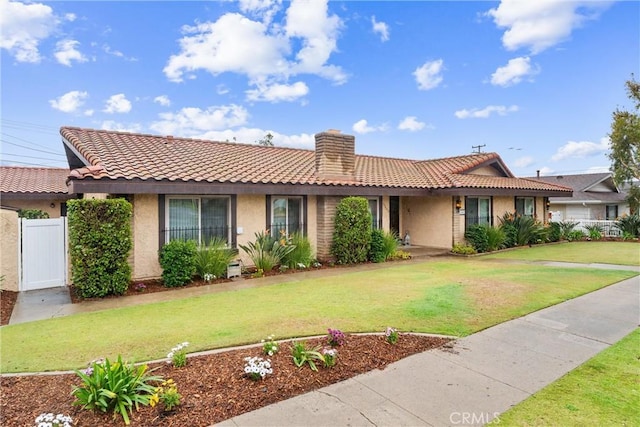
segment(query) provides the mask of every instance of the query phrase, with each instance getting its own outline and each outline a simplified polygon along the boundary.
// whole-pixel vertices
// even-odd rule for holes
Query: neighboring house
[[[69,174],[69,169],[57,168],[32,167],[0,166],[0,203],[2,207],[15,210],[22,209],[37,209],[47,212],[51,218],[66,216],[66,200],[76,197],[68,194],[66,181]]]
[[[613,220],[625,214],[629,214],[629,207],[626,201],[627,193],[616,186],[610,173],[595,173],[587,174],[547,176],[532,178],[547,183],[562,185],[573,189],[573,196],[550,197],[549,210],[553,221],[609,220]]]
[[[447,248],[464,239],[465,227],[475,223],[494,223],[506,212],[513,212],[523,207],[526,213],[541,219],[547,217],[546,205],[547,197],[572,195],[570,188],[534,180],[515,178],[497,153],[482,153],[425,161],[355,155],[355,137],[332,130],[316,134],[316,150],[276,147],[63,127],[61,133],[70,168],[69,193],[86,197],[123,196],[133,204],[132,224],[134,243],[131,259],[134,280],[161,275],[157,256],[160,246],[174,238],[193,238],[202,242],[213,236],[221,236],[233,247],[255,240],[254,233],[264,230],[305,233],[315,248],[319,259],[329,259],[335,209],[340,200],[348,195],[368,198],[374,227],[396,231],[402,236],[409,232],[412,245]]]

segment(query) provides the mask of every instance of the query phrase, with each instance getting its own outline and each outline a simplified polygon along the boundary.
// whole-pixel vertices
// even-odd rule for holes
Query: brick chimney
[[[343,134],[338,130],[331,129],[315,135],[316,147],[316,171],[320,180],[345,180],[349,181],[354,180],[355,160],[355,136]]]

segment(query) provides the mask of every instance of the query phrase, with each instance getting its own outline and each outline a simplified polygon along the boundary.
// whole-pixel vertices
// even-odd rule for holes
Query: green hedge
[[[334,224],[333,240],[331,250],[332,255],[336,258],[336,263],[345,264],[359,263],[367,261],[371,241],[372,217],[369,211],[367,199],[360,197],[348,197],[341,200],[336,209]]]
[[[195,241],[190,241],[172,240],[161,248],[159,255],[160,264],[163,270],[162,275],[164,286],[169,287],[176,287],[183,286],[191,281],[193,276],[196,272],[196,257],[198,248]]]
[[[100,297],[112,294],[124,294],[128,288],[131,278],[131,269],[127,261],[132,245],[132,234],[131,227],[132,207],[130,203],[123,199],[110,199],[104,200],[88,199],[68,200],[67,211],[69,227],[69,249],[71,258],[72,280],[80,296],[85,298]]]

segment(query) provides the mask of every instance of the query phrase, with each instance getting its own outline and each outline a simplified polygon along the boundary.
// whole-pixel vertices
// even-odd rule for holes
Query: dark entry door
[[[395,232],[399,237],[400,235],[399,225],[400,219],[400,215],[399,196],[390,196],[390,223],[389,227],[391,232]]]

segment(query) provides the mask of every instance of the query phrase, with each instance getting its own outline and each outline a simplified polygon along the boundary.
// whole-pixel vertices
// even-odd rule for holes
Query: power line
[[[11,161],[0,160],[0,162],[4,163],[8,163],[10,164],[5,164],[5,166],[9,166],[13,164],[17,164],[33,166],[47,167],[51,167],[50,165],[39,163],[24,162],[11,160]]]
[[[17,129],[35,131],[45,133],[53,134],[57,134],[58,129],[56,127],[45,125],[28,122],[19,121],[10,119],[2,118],[3,126],[12,128]]]
[[[1,142],[7,144],[15,146],[29,150],[36,151],[48,154],[64,157],[66,157],[65,155],[58,153],[57,153],[50,151],[42,150],[34,148],[28,147],[1,139],[0,140]]]
[[[19,154],[3,153],[2,152],[2,156],[13,156],[21,158],[28,158],[42,160],[48,160],[53,162],[64,163],[66,162],[63,160],[57,160],[49,158],[38,157]]]
[[[15,136],[10,134],[5,133],[7,132],[2,132],[3,135],[13,138],[32,145],[44,148],[50,148],[44,145],[35,143],[20,137]]]

